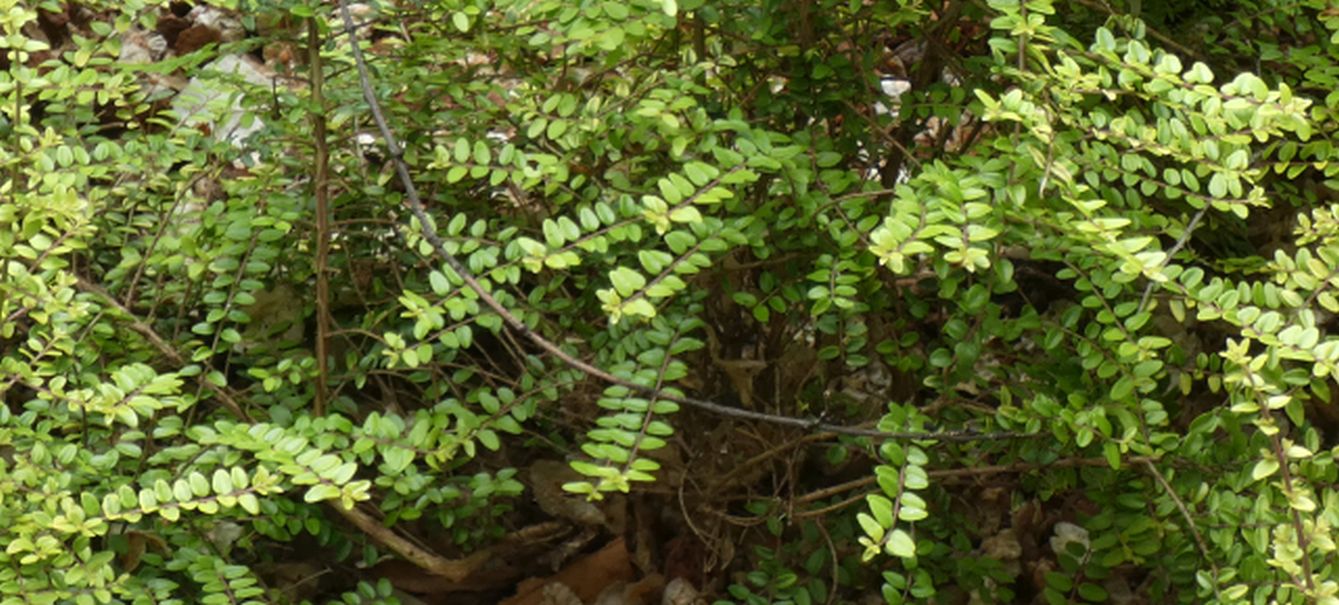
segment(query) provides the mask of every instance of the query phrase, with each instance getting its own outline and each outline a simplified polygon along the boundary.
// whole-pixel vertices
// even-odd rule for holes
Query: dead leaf
[[[982,555],[1003,562],[1016,561],[1022,556],[1022,547],[1012,528],[1001,530],[998,534],[983,541],[981,547]]]
[[[544,587],[554,583],[564,584],[585,603],[594,600],[606,587],[619,582],[631,581],[634,572],[624,540],[620,538],[612,541],[601,550],[581,558],[553,576],[542,580],[530,580],[521,584],[516,595],[502,602],[501,605],[544,605]]]
[[[160,17],[156,25],[155,29],[164,39],[169,47],[175,47],[178,37],[193,25],[184,18],[169,14],[165,16]]]
[[[174,51],[180,55],[189,54],[209,44],[218,42],[222,39],[220,32],[204,25],[194,25],[180,32],[173,46]]]
[[[157,534],[134,530],[125,532],[127,543],[126,552],[120,558],[122,568],[125,573],[131,573],[136,569],[144,553],[149,549],[162,554],[168,554],[170,549],[167,543]]]

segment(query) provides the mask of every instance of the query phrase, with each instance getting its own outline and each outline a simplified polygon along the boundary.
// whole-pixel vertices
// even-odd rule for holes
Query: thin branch
[[[175,222],[173,218],[184,199],[194,188],[196,184],[210,173],[202,171],[188,180],[184,187],[176,193],[173,204],[164,216],[159,217],[160,222],[159,227],[142,256],[146,259],[152,258],[161,240],[165,234],[169,226]],[[136,288],[150,262],[143,262],[138,264],[126,290],[124,298],[124,303],[127,307],[135,305]]]
[[[1102,456],[1092,458],[1069,458],[1056,460],[1048,463],[1036,463],[1022,462],[1000,465],[990,465],[948,469],[935,469],[927,471],[928,477],[940,479],[972,477],[1001,474],[1024,473],[1054,468],[1095,467],[1109,467],[1109,461]],[[801,504],[823,500],[838,494],[874,484],[878,478],[871,475],[811,492],[798,497],[795,502]],[[1122,460],[1126,464],[1146,464],[1157,459],[1145,456],[1135,456]]]
[[[156,349],[172,363],[179,366],[187,364],[185,358],[170,344],[166,341],[150,326],[140,321],[137,316],[102,288],[76,275],[77,284],[81,289],[98,297],[106,304],[118,310],[125,316],[130,328],[144,337]],[[201,385],[215,395],[232,414],[249,422],[254,421],[231,394],[207,379],[208,372],[202,372],[199,376]]]
[[[1183,55],[1205,62],[1205,57],[1200,53],[1188,47],[1169,36],[1151,27],[1145,22],[1145,30],[1148,35],[1168,47]],[[1104,1],[1096,0],[1074,0],[1079,4],[1105,13],[1112,17],[1121,16],[1116,10]]]
[[[1184,230],[1181,236],[1168,251],[1162,266],[1165,266],[1172,261],[1175,255],[1188,243],[1189,239],[1200,222],[1210,208],[1208,202],[1194,215]],[[1150,281],[1147,285],[1144,291],[1137,312],[1141,312],[1145,309],[1155,287],[1158,282]]]
[[[971,431],[921,432],[889,432],[829,424],[821,421],[770,414],[726,406],[713,402],[669,393],[615,376],[607,371],[576,358],[528,327],[514,314],[503,306],[463,263],[448,251],[429,219],[403,156],[403,151],[385,118],[370,79],[368,67],[354,31],[352,18],[348,11],[348,0],[339,0],[345,30],[357,69],[363,94],[373,119],[385,143],[387,154],[393,163],[398,177],[404,189],[406,205],[421,226],[422,234],[437,254],[492,311],[498,314],[509,327],[570,367],[609,384],[617,385],[646,396],[672,401],[724,416],[810,430],[886,439],[953,441],[1000,440],[1030,438],[1034,436],[1012,432],[982,433]]]
[[[1202,556],[1212,569],[1214,577],[1213,589],[1218,599],[1222,602],[1222,596],[1218,587],[1219,569],[1212,557],[1192,515],[1184,503],[1167,480],[1155,465],[1153,460],[1146,459],[1142,461],[1145,468],[1155,479],[1173,502],[1187,524]]]
[[[832,605],[835,601],[838,595],[840,584],[841,558],[834,542],[829,532],[823,523],[815,523],[815,525],[827,543],[831,560],[831,572],[830,581],[831,589],[824,605]]]

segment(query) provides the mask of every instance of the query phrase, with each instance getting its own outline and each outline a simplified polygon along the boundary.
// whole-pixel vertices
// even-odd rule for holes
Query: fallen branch
[[[347,510],[336,501],[329,501],[328,505],[360,530],[407,561],[428,572],[445,578],[449,581],[458,582],[468,577],[492,557],[492,550],[484,549],[462,559],[448,559],[418,546],[396,533],[381,522],[364,512],[357,506]]]

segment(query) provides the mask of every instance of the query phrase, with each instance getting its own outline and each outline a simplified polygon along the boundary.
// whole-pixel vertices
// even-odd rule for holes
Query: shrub
[[[171,15],[169,2],[0,3],[0,139],[0,396],[1,603],[282,602],[299,599],[271,583],[269,545],[320,545],[323,565],[372,564],[391,554],[455,581],[470,576],[528,515],[516,469],[556,448],[581,476],[564,487],[592,499],[663,485],[690,496],[721,542],[745,543],[742,575],[721,593],[748,603],[853,599],[874,583],[888,604],[970,596],[982,601],[1107,602],[1136,592],[1152,602],[1337,602],[1333,531],[1339,513],[1330,376],[1339,371],[1339,343],[1327,333],[1339,304],[1339,220],[1330,199],[1337,16],[1319,1],[1218,11],[1206,2],[1149,7],[1144,16],[1102,13],[1089,1],[1060,15],[1050,0],[933,3],[639,1],[588,3],[498,0],[375,3],[358,17],[366,61],[355,60],[341,17],[329,3],[276,0],[225,3],[249,34],[137,65],[129,52]],[[789,482],[790,499],[752,493],[780,451],[818,451]],[[221,95],[195,116],[163,86],[183,74]],[[319,595],[347,602],[396,602],[387,583],[346,583]],[[267,86],[228,66],[249,54],[270,57]],[[720,453],[732,426],[753,426],[762,444]],[[987,498],[963,478],[1016,477]],[[767,532],[728,532],[719,519],[755,518]],[[1181,45],[1159,29],[1184,27],[1201,38]],[[716,505],[742,493],[750,502],[735,510]]]

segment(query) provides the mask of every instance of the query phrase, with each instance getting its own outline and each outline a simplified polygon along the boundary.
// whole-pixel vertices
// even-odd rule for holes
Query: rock
[[[1080,526],[1069,522],[1062,521],[1057,523],[1054,528],[1054,533],[1049,542],[1053,552],[1059,555],[1067,553],[1070,544],[1080,544],[1085,552],[1090,548],[1088,531]]]
[[[661,605],[698,605],[703,602],[697,589],[687,580],[683,578],[675,578],[666,586],[662,595]]]
[[[205,5],[200,5],[195,7],[188,13],[187,18],[197,26],[201,26],[213,30],[218,33],[222,41],[229,42],[240,40],[245,37],[246,33],[239,20],[217,8]]]
[[[120,52],[118,58],[119,64],[142,64],[154,62],[161,58],[168,48],[167,40],[157,32],[151,32],[139,29],[131,29],[122,35]]]
[[[268,88],[274,85],[274,74],[250,57],[240,55],[225,55],[205,66],[201,75],[194,76],[173,102],[172,108],[183,124],[194,126],[207,126],[216,139],[230,141],[235,147],[242,148],[247,137],[263,128],[263,121],[251,114],[250,121],[243,123],[248,114],[241,104],[242,87],[235,82],[238,78],[248,84]]]

